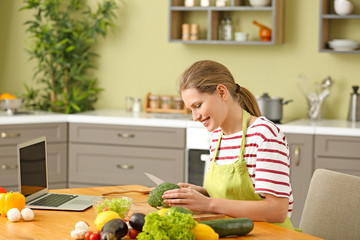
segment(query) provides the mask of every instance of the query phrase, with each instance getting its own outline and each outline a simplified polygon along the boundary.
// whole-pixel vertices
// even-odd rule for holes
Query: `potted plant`
[[[96,68],[94,61],[98,55],[94,50],[94,46],[99,40],[98,35],[106,37],[108,28],[114,25],[115,11],[118,7],[117,3],[113,0],[103,0],[102,3],[98,3],[95,12],[82,0],[24,0],[24,6],[20,10],[30,11],[34,12],[32,19],[25,22],[31,41],[30,46],[27,50],[30,55],[30,59],[37,59],[37,65],[34,77],[37,83],[37,88],[31,87],[25,84],[26,92],[24,95],[25,106],[40,110],[68,113],[72,113],[93,110],[98,94],[102,89],[97,87],[97,79],[93,77],[90,70]]]

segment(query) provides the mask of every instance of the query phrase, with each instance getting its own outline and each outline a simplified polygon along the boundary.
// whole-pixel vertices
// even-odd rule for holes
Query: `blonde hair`
[[[209,60],[204,60],[193,63],[189,68],[184,71],[179,80],[179,91],[181,91],[190,88],[196,88],[199,92],[213,94],[216,89],[218,84],[222,84],[226,86],[231,96],[236,100],[237,100],[241,107],[252,115],[257,117],[261,116],[261,113],[257,103],[256,99],[252,93],[244,87],[240,87],[235,81],[232,75],[228,69],[223,65],[217,62]]]

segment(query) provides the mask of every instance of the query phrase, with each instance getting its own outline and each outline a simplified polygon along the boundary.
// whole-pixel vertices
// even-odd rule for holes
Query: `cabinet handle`
[[[1,138],[9,138],[20,137],[21,133],[11,133],[1,132]]]
[[[200,156],[200,160],[202,161],[206,161],[205,162],[210,160],[210,154],[201,154]]]
[[[16,164],[10,165],[6,165],[4,164],[1,166],[2,170],[12,169],[16,169],[17,167],[17,165]]]
[[[135,134],[123,133],[118,133],[118,137],[125,138],[134,138],[135,136]]]
[[[295,156],[295,166],[299,166],[300,162],[300,148],[301,147],[297,146],[295,148],[295,154],[294,152]]]
[[[132,169],[135,167],[133,165],[129,165],[125,164],[123,165],[117,164],[116,167],[124,170]]]

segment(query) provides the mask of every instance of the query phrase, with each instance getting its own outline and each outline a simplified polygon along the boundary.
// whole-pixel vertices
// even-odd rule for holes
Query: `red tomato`
[[[0,193],[7,193],[6,189],[5,189],[1,187],[0,188]]]
[[[95,232],[90,235],[90,239],[88,240],[100,240],[100,234],[96,232]]]
[[[108,211],[108,208],[106,207],[102,209],[102,212]]]
[[[90,236],[94,233],[91,231],[89,231],[85,233],[85,236],[84,236],[86,240],[90,240]]]
[[[135,229],[131,229],[128,234],[131,239],[135,239],[137,237],[138,233]]]

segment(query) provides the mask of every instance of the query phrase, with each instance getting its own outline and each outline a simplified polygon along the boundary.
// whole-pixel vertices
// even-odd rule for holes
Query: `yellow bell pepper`
[[[7,193],[0,193],[0,211],[1,215],[6,217],[7,215],[8,210],[12,209],[13,208],[17,208],[20,212],[23,208],[24,210],[26,200],[24,195],[20,193],[9,192]]]

